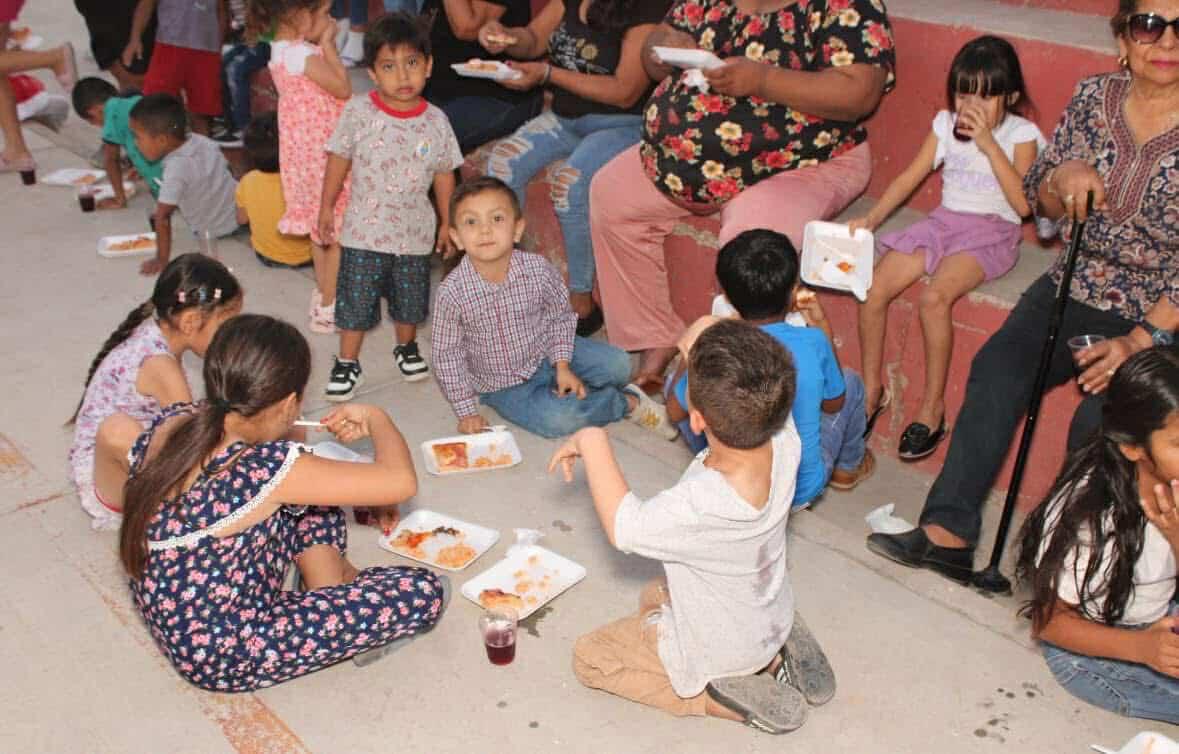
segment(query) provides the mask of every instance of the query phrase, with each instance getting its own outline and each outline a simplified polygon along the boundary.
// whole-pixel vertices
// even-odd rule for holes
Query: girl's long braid
[[[68,423],[73,424],[76,420],[85,399],[85,392],[102,362],[110,352],[127,340],[138,326],[156,313],[156,308],[152,301],[147,300],[129,313],[118,327],[113,331],[91,363],[83,388],[83,393],[73,414]]]

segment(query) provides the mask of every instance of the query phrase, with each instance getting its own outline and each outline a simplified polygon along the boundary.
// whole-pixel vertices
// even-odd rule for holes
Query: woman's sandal
[[[869,437],[873,431],[878,418],[883,412],[887,408],[891,405],[892,394],[886,387],[882,386],[881,388],[879,401],[876,407],[868,417],[863,436],[865,438]]]
[[[706,692],[713,701],[739,715],[748,726],[772,734],[783,734],[797,729],[805,722],[808,708],[805,696],[794,687],[781,685],[772,676],[764,674],[716,679],[706,685]]]
[[[912,461],[921,459],[933,453],[946,434],[946,425],[944,415],[936,431],[924,424],[916,422],[911,423],[904,431],[900,439],[898,456],[903,460]]]
[[[351,658],[356,667],[365,667],[401,649],[413,641],[429,633],[440,621],[448,606],[452,595],[451,581],[448,576],[441,574],[435,574],[442,585],[443,591],[442,603],[435,622],[426,628],[413,634],[400,637],[380,646],[358,653]]]

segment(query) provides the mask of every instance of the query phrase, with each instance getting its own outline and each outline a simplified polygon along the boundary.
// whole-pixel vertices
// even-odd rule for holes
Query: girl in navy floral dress
[[[339,508],[306,507],[328,499],[339,505],[395,505],[416,493],[416,477],[405,441],[388,416],[376,407],[346,404],[324,418],[324,424],[344,443],[371,436],[376,451],[374,464],[351,464],[314,457],[297,443],[282,441],[297,416],[311,366],[307,341],[293,326],[265,316],[245,314],[224,324],[211,342],[204,366],[207,403],[174,405],[165,410],[133,447],[119,547],[135,601],[160,647],[183,677],[202,688],[221,691],[247,691],[276,684],[355,656],[359,665],[380,655],[396,640],[430,630],[443,612],[444,579],[423,568],[375,567],[359,571],[346,559],[346,520]],[[292,561],[300,570],[307,592],[281,592],[284,574]]]

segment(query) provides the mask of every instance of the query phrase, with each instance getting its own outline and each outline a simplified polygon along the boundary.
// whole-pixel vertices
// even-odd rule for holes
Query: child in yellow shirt
[[[268,267],[285,268],[302,268],[311,264],[311,250],[309,237],[282,234],[277,230],[278,222],[286,210],[279,173],[279,142],[276,112],[269,112],[258,116],[251,121],[244,135],[244,145],[254,168],[240,179],[236,193],[238,223],[250,225],[251,244],[260,263]]]

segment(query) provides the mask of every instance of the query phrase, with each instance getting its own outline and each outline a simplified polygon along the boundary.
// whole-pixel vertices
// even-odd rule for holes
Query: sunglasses
[[[1168,21],[1161,16],[1153,13],[1140,13],[1130,16],[1127,27],[1129,36],[1134,42],[1141,44],[1155,44],[1162,38],[1168,26],[1172,27],[1173,32],[1179,37],[1179,18]]]

